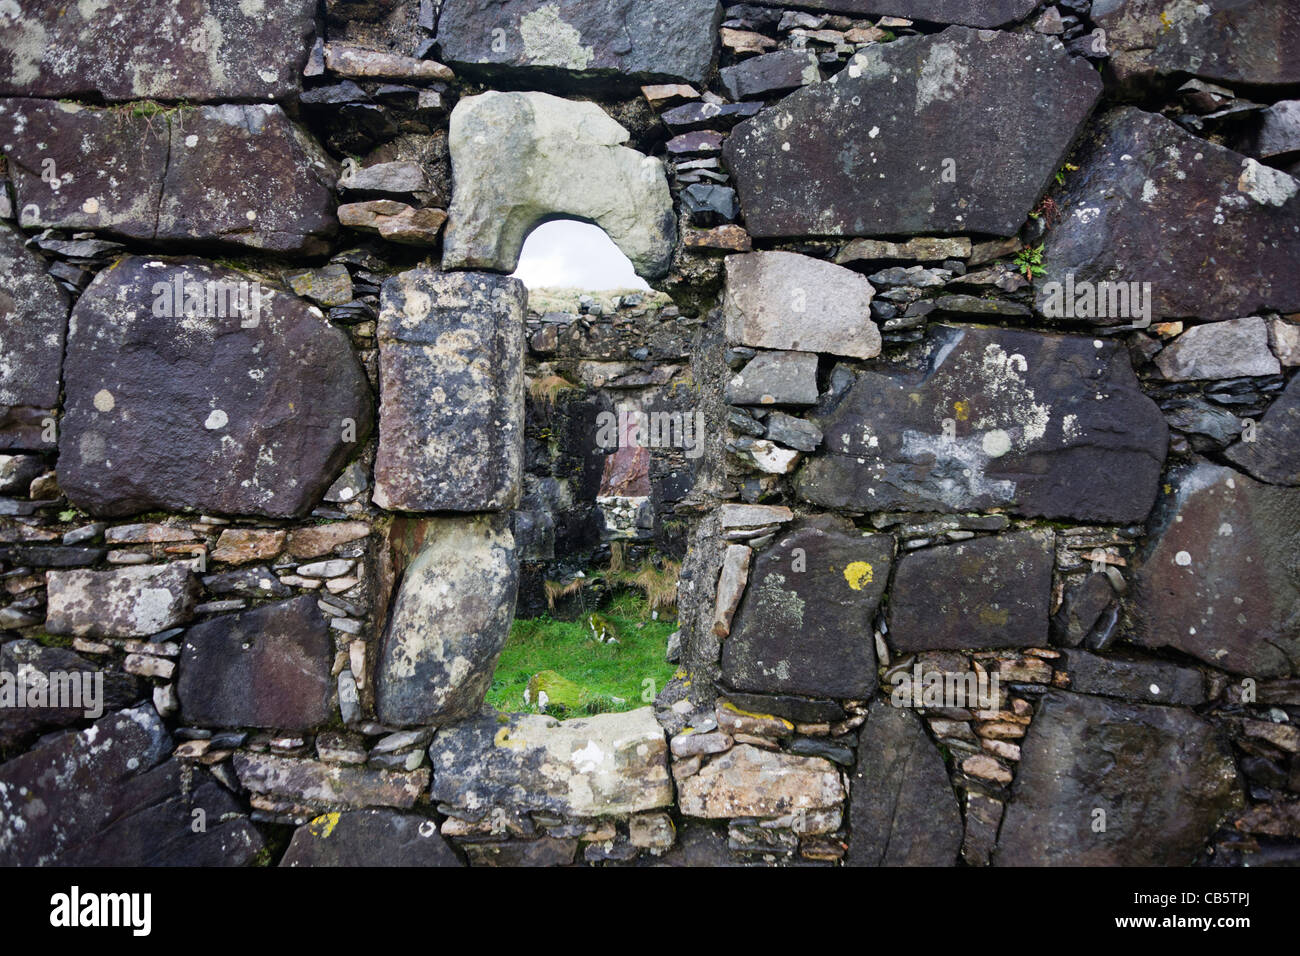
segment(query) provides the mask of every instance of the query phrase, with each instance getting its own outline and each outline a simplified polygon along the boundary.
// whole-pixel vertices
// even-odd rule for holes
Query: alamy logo
[[[50,925],[60,928],[101,927],[128,927],[136,937],[150,936],[152,900],[150,893],[82,893],[75,884],[68,893],[56,893],[51,898]]]
[[[47,673],[24,667],[14,672],[0,671],[0,710],[15,709],[42,709],[81,710],[85,718],[98,719],[104,712],[104,696],[103,691],[104,675],[103,671],[52,671]]]
[[[1152,322],[1152,282],[1076,282],[1074,274],[1069,272],[1064,283],[1054,281],[1045,284],[1042,291],[1046,298],[1043,307],[1044,316],[1052,319],[1095,318],[1116,318],[1130,320],[1134,328],[1147,328]]]
[[[686,457],[692,460],[701,456],[704,449],[704,418],[702,412],[657,412],[647,413],[620,405],[618,412],[604,411],[597,416],[597,446],[605,450],[615,450],[621,447],[674,448],[683,449]]]
[[[987,711],[998,709],[1000,699],[998,674],[972,671],[957,673],[931,669],[926,672],[918,661],[911,672],[901,671],[893,674],[890,679],[892,685],[891,702],[894,707],[936,708],[964,708]]]
[[[155,298],[152,309],[153,316],[171,318],[239,318],[241,328],[256,328],[260,323],[263,293],[259,283],[243,280],[223,280],[185,281],[182,275],[176,275],[172,282],[156,282],[151,290]]]

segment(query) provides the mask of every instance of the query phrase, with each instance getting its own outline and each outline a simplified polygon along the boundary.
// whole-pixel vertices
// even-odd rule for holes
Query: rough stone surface
[[[432,519],[421,551],[406,570],[392,608],[377,667],[377,710],[381,721],[398,727],[443,723],[476,714],[484,699],[513,617],[518,579],[518,562],[508,516],[485,516]]]
[[[750,58],[719,70],[719,79],[731,99],[738,101],[764,98],[789,92],[809,84],[822,81],[822,74],[816,54],[808,51],[783,50]]]
[[[1264,319],[1252,316],[1191,328],[1179,335],[1155,357],[1155,363],[1165,378],[1174,381],[1200,380],[1275,375],[1281,372],[1280,364],[1269,348],[1268,329]]]
[[[1081,865],[1184,866],[1192,863],[1221,817],[1240,801],[1234,760],[1210,723],[1184,709],[1123,702],[1053,690],[1044,696],[1022,747],[1022,761],[1002,827],[994,864],[1008,866]],[[1105,831],[1093,828],[1098,808],[1105,812]]]
[[[228,105],[185,108],[158,114],[83,107],[73,103],[38,100],[0,100],[0,148],[7,154],[22,227],[79,229],[156,242],[219,243],[287,254],[318,254],[328,250],[328,240],[337,229],[332,188],[338,177],[337,166],[311,137],[289,119],[279,105]],[[54,191],[42,178],[51,159],[62,184]],[[101,157],[90,172],[83,161],[87,153]]]
[[[893,557],[893,539],[884,535],[865,535],[829,516],[810,518],[790,527],[777,542],[756,556],[748,587],[722,651],[722,678],[729,687],[742,690],[842,698],[869,697],[877,685],[875,650],[871,631],[875,613],[886,586]]]
[[[434,773],[433,800],[476,812],[496,807],[580,817],[617,816],[667,806],[672,803],[672,785],[668,770],[668,749],[664,734],[650,708],[561,722],[541,715],[486,715],[440,729],[428,751]]]
[[[1149,526],[1150,540],[1139,556],[1133,578],[1131,640],[1146,647],[1178,649],[1221,669],[1257,678],[1300,674],[1300,634],[1295,623],[1300,610],[1300,572],[1294,558],[1300,551],[1300,491],[1263,484],[1229,468],[1200,462],[1176,470],[1167,478],[1170,490],[1159,504]]]
[[[1300,152],[1300,100],[1293,99],[1281,101],[1261,112],[1259,132],[1255,141],[1255,152],[1261,158],[1272,158]]]
[[[443,268],[480,268],[511,273],[516,267],[525,237],[544,220],[558,215],[594,221],[628,257],[639,275],[659,279],[667,272],[676,238],[675,216],[662,161],[622,145],[629,140],[629,132],[596,104],[571,101],[540,92],[490,92],[460,100],[452,114],[449,141],[454,180],[453,200],[444,241]],[[480,161],[484,155],[513,157],[510,163],[486,165]]]
[[[1190,134],[1162,116],[1127,107],[1110,112],[1094,125],[1074,162],[1082,168],[1067,178],[1065,194],[1057,200],[1065,216],[1046,236],[1044,252],[1045,275],[1038,282],[1040,312],[1046,303],[1046,286],[1058,282],[1151,282],[1151,320],[1191,317],[1218,320],[1249,316],[1270,308],[1286,312],[1300,310],[1300,273],[1293,266],[1300,254],[1300,236],[1295,227],[1300,211],[1300,183],[1285,173]],[[1097,315],[1088,321],[1098,324],[1128,324],[1130,319]]]
[[[310,0],[242,3],[195,0],[125,0],[111,4],[87,3],[64,5],[25,0],[0,9],[0,95],[51,97],[102,96],[106,101],[151,99],[188,101],[278,99],[292,95],[299,87],[314,28],[315,3]]]
[[[157,508],[285,517],[306,515],[370,433],[373,415],[368,384],[345,334],[327,324],[313,307],[296,298],[261,287],[253,276],[192,261],[178,264],[129,256],[98,276],[78,301],[68,335],[65,412],[60,431],[59,482],[71,501],[92,513],[115,517]],[[220,316],[206,306],[173,318],[154,312],[174,312],[176,282],[205,294],[245,282],[249,302],[260,289],[260,308]]]
[[[438,21],[438,39],[442,57],[453,66],[486,77],[617,79],[621,84],[679,80],[697,84],[704,83],[713,60],[723,8],[716,0],[468,0],[446,0]]]
[[[22,234],[0,222],[0,276],[5,277],[0,293],[0,449],[51,450],[42,440],[38,421],[59,403],[62,359],[69,307],[65,294],[47,273],[44,261],[24,247]]]
[[[1256,84],[1291,84],[1300,82],[1300,9],[1288,0],[1210,0],[1198,3],[1171,3],[1166,0],[1097,0],[1092,4],[1091,19],[1106,32],[1106,44],[1119,75],[1175,75],[1187,73],[1210,80]]]
[[[1084,60],[1069,57],[1057,42],[1032,34],[983,34],[959,26],[935,36],[909,37],[861,50],[833,79],[797,90],[775,108],[739,125],[727,141],[723,156],[735,175],[748,230],[754,236],[924,234],[982,232],[1008,236],[1016,232],[1053,177],[1101,93],[1101,79]]]
[[[188,621],[192,615],[200,586],[187,566],[181,563],[117,568],[106,571],[76,570],[52,570],[47,573],[47,610],[46,627],[51,633],[87,637],[147,637]]]
[[[1070,688],[1073,692],[1123,698],[1149,703],[1197,706],[1205,702],[1204,678],[1199,670],[1157,660],[1137,660],[1103,656],[1076,649],[1064,652],[1064,665],[1070,677]]]
[[[523,284],[515,279],[483,273],[444,274],[422,269],[403,273],[384,283],[379,330],[381,381],[380,442],[375,464],[375,503],[384,508],[417,511],[472,511],[510,509],[519,501],[524,437],[524,316],[527,298]]]
[[[928,21],[941,24],[957,24],[984,28],[1004,26],[1024,19],[1038,4],[1033,0],[801,0],[799,6],[811,9],[857,16],[872,15],[883,15]]]
[[[927,366],[919,373],[864,370],[840,405],[818,421],[825,435],[823,447],[796,477],[796,488],[802,499],[824,506],[868,510],[959,511],[1003,507],[1020,514],[1119,522],[1143,521],[1153,504],[1168,443],[1168,429],[1155,404],[1140,391],[1125,350],[1102,340],[999,329],[936,327],[929,338]]]
[[[1256,425],[1253,441],[1239,441],[1225,452],[1228,459],[1257,479],[1273,484],[1300,486],[1300,376],[1295,376]]]
[[[900,558],[891,591],[888,640],[895,649],[903,653],[932,649],[1044,646],[1047,642],[1054,551],[1052,535],[1027,531],[982,538],[908,553]]]
[[[850,787],[850,812],[851,835],[846,863],[851,866],[954,866],[963,840],[962,816],[941,755],[914,714],[878,698],[872,703],[864,726]]]
[[[312,729],[330,720],[333,649],[328,626],[314,596],[301,597],[203,621],[186,632],[182,650],[178,688],[182,717],[188,725],[202,727],[257,727],[291,731]]]
[[[726,257],[727,278],[724,311],[728,339],[734,343],[763,348],[825,352],[859,358],[870,358],[880,353],[881,337],[868,311],[875,291],[868,280],[846,268],[798,254],[785,252],[758,252]]]
[[[350,808],[377,806],[409,809],[427,789],[429,782],[428,768],[409,772],[396,772],[360,767],[328,764],[305,759],[239,751],[233,756],[233,766],[242,786],[253,793],[288,799],[314,806]]]
[[[443,838],[438,833],[435,821],[426,817],[383,809],[367,809],[322,815],[297,829],[279,865],[284,867],[457,867],[462,865]]]
[[[724,397],[730,405],[815,405],[818,399],[817,372],[818,360],[816,354],[808,352],[774,351],[757,354],[727,384]]]
[[[748,745],[739,745],[705,765],[699,772],[681,781],[678,788],[680,810],[684,816],[706,818],[777,817],[803,810],[809,811],[832,808],[844,801],[844,790],[837,767],[826,759],[775,752]]]

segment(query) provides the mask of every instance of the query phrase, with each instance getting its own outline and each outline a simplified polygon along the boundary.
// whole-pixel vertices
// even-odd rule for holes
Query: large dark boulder
[[[79,300],[71,322],[65,368],[65,411],[60,436],[59,481],[71,501],[91,513],[114,516],[158,509],[287,517],[307,514],[369,435],[373,417],[369,385],[346,337],[303,300],[262,286],[254,276],[193,261],[177,262],[130,257],[98,275]],[[227,304],[236,301],[235,289],[260,296],[260,308],[216,310],[207,305],[187,315],[167,292],[178,284],[201,295],[228,290]]]
[[[1101,93],[1102,81],[1084,60],[1070,57],[1057,41],[1034,34],[986,33],[954,26],[938,35],[913,37],[865,48],[833,79],[802,88],[753,119],[738,125],[726,142],[723,155],[734,174],[748,231],[755,236],[855,236],[983,232],[1009,236],[1016,232],[1051,181]]]
[[[333,644],[329,627],[313,596],[308,595],[233,614],[214,617],[190,628],[184,639],[177,689],[183,718],[188,725],[203,727],[252,727],[294,731],[310,730],[327,722],[331,716]]]
[[[1155,320],[1190,317],[1223,320],[1256,314],[1265,308],[1286,312],[1300,310],[1300,271],[1294,267],[1300,255],[1300,182],[1283,172],[1188,133],[1166,117],[1127,107],[1107,113],[1090,131],[1076,160],[1081,170],[1068,175],[1066,189],[1058,201],[1064,217],[1047,235],[1044,252],[1045,274],[1037,283],[1039,311],[1052,309],[1052,292],[1072,279],[1076,290],[1084,283],[1151,283],[1150,316],[1090,315],[1076,309],[1065,314],[1099,325],[1130,324],[1137,318]]]
[[[1236,769],[1230,750],[1210,724],[1187,709],[1125,702],[1052,690],[1043,699],[1022,746],[1022,761],[1002,826],[994,864],[1006,866],[1187,866],[1195,860],[1223,815],[1241,802]]]
[[[835,698],[864,698],[877,687],[876,658],[872,629],[876,610],[886,587],[893,558],[893,541],[890,536],[862,534],[845,521],[829,516],[814,516],[792,526],[779,540],[758,555],[734,623],[722,651],[722,681],[736,690]]]
[[[604,80],[622,85],[675,80],[702,85],[713,62],[723,5],[714,0],[445,0],[440,11],[437,36],[442,59],[464,72],[481,77],[537,81]]]
[[[0,450],[51,451],[52,447],[43,441],[41,422],[59,403],[62,360],[69,308],[65,294],[47,273],[45,261],[24,247],[22,235],[5,223],[0,223],[0,328]]]
[[[962,816],[942,757],[916,715],[878,698],[870,706],[867,722],[862,729],[856,764],[851,778],[850,817],[851,834],[846,862],[848,866],[955,866],[963,838]]]
[[[1178,649],[1220,669],[1257,678],[1300,674],[1300,564],[1300,489],[1262,484],[1232,469],[1205,462],[1177,468],[1168,478],[1168,489],[1149,525],[1150,539],[1136,558],[1129,609],[1132,621],[1131,640],[1145,647]]]
[[[1295,486],[1300,484],[1300,375],[1296,375],[1283,393],[1275,399],[1250,436],[1251,441],[1243,439],[1230,447],[1225,454],[1228,459],[1257,479],[1273,484]]]
[[[283,867],[455,867],[463,865],[439,833],[436,822],[428,817],[386,809],[374,808],[322,815],[297,829],[279,865]]]
[[[1140,391],[1127,351],[1113,341],[992,328],[936,326],[929,335],[916,372],[890,366],[863,371],[839,406],[817,421],[825,435],[822,447],[795,477],[798,496],[819,506],[867,511],[963,511],[1000,507],[1023,515],[1114,522],[1143,521],[1153,504],[1168,443],[1168,428],[1156,405]]]
[[[47,97],[100,97],[109,101],[150,99],[190,101],[281,99],[297,91],[315,27],[316,2],[309,0],[116,0],[112,3],[60,4],[34,1],[0,7],[0,94]]]

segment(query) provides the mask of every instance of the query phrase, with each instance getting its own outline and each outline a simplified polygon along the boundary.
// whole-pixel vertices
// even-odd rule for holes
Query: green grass
[[[584,621],[566,622],[544,617],[514,620],[509,638],[496,670],[486,701],[501,712],[536,713],[537,709],[524,702],[524,692],[529,679],[540,670],[553,670],[586,689],[591,697],[606,702],[599,710],[621,712],[647,706],[642,693],[657,694],[666,685],[676,668],[665,660],[667,640],[678,625],[671,619],[650,620],[644,597],[634,593],[622,593],[599,612],[619,630],[619,644],[602,644],[592,639]],[[586,714],[554,715],[580,717]]]

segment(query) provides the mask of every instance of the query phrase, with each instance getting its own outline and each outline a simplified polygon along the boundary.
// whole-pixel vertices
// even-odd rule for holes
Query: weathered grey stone
[[[1275,400],[1255,427],[1250,442],[1244,439],[1226,450],[1225,457],[1259,480],[1278,485],[1300,485],[1300,376],[1295,376],[1279,397]]]
[[[766,437],[771,440],[801,451],[810,452],[817,448],[823,437],[820,428],[808,421],[780,412],[772,412],[768,417],[766,424]]]
[[[735,405],[815,405],[818,399],[817,372],[818,356],[810,352],[773,351],[759,353],[745,365],[743,369],[731,378],[726,387],[724,400]]]
[[[954,259],[967,259],[971,257],[973,249],[970,239],[964,237],[952,238],[919,237],[902,243],[879,240],[859,239],[848,242],[835,258],[837,263],[889,260],[930,262]]]
[[[1054,558],[1053,535],[1027,531],[980,538],[955,544],[917,550],[900,557],[891,592],[889,608],[889,643],[901,653],[935,649],[1044,646],[1047,642]]]
[[[684,816],[705,818],[778,817],[793,813],[834,808],[844,801],[844,790],[837,767],[825,759],[774,752],[749,745],[739,745],[704,765],[699,772],[679,782],[679,807]]]
[[[0,10],[0,95],[47,97],[101,96],[108,101],[149,99],[191,101],[281,99],[297,92],[315,26],[316,4],[311,0],[288,0],[214,3],[203,0],[124,0],[112,4],[80,3],[69,6],[25,0]]]
[[[423,165],[410,161],[393,161],[376,163],[363,167],[346,164],[338,183],[339,190],[358,192],[404,194],[431,190]]]
[[[944,24],[960,24],[973,27],[1000,27],[1023,19],[1038,5],[1034,0],[801,0],[800,5],[811,9],[855,15],[883,15],[923,20]]]
[[[370,433],[373,417],[369,385],[346,336],[302,300],[260,286],[255,277],[195,261],[175,263],[129,256],[96,277],[75,308],[68,338],[65,410],[60,431],[59,482],[69,499],[89,512],[114,517],[158,508],[286,517],[305,515]],[[184,289],[184,305],[177,304],[177,289]]]
[[[43,457],[34,455],[0,455],[0,495],[26,496],[33,480],[45,472],[47,463]]]
[[[955,866],[964,835],[961,813],[942,757],[917,717],[904,708],[897,708],[881,698],[872,702],[860,739],[851,785],[850,817],[851,834],[846,862],[851,866]]]
[[[1206,702],[1204,679],[1200,671],[1159,660],[1140,660],[1098,655],[1077,649],[1064,652],[1063,664],[1069,676],[1071,690],[1078,693],[1124,698],[1142,702],[1194,706]]]
[[[364,232],[373,233],[390,241],[407,245],[431,246],[436,243],[447,215],[443,210],[432,208],[418,208],[390,199],[378,199],[369,201],[349,203],[338,207],[338,215],[341,225]]]
[[[733,544],[727,547],[724,557],[716,594],[713,632],[721,638],[729,635],[734,614],[745,589],[752,557],[752,549],[744,545]]]
[[[1255,142],[1254,152],[1260,157],[1266,159],[1289,155],[1300,151],[1300,100],[1282,100],[1260,113],[1260,126]]]
[[[1166,0],[1094,0],[1091,12],[1092,21],[1105,32],[1105,44],[1111,56],[1111,64],[1119,77],[1190,74],[1212,80],[1263,85],[1300,83],[1300,10],[1288,0],[1210,0],[1198,3],[1170,3]]]
[[[1058,42],[1036,34],[984,33],[954,26],[938,35],[910,37],[860,50],[837,76],[794,92],[773,109],[737,126],[727,141],[723,154],[736,179],[747,229],[753,236],[926,234],[982,232],[1008,236],[1015,233],[1050,182],[1101,93],[1102,81],[1083,59],[1070,58]],[[1019,158],[1011,169],[1003,158],[1009,154]]]
[[[872,634],[874,616],[887,583],[893,556],[893,539],[886,535],[864,535],[842,520],[820,515],[792,525],[777,542],[756,556],[748,588],[722,652],[722,674],[725,684],[738,690],[843,698],[869,697],[877,685],[875,649]]]
[[[47,610],[46,627],[51,633],[88,637],[146,637],[184,623],[190,619],[200,590],[198,581],[185,564],[171,564],[124,567],[106,571],[76,570],[54,570],[47,572]]]
[[[562,722],[540,715],[485,715],[440,729],[428,751],[434,774],[432,800],[477,812],[496,807],[577,817],[617,816],[671,805],[672,785],[668,770],[668,746],[650,707],[633,711]]]
[[[234,614],[211,618],[192,627],[184,637],[177,689],[185,724],[201,727],[259,727],[288,731],[313,730],[331,718],[333,645],[328,626],[314,596],[304,596]]]
[[[1003,866],[1081,865],[1184,866],[1193,862],[1223,815],[1241,801],[1233,757],[1210,723],[1181,708],[1129,703],[1053,690],[1043,697],[1022,747],[1022,759],[993,862]]]
[[[527,78],[532,80],[603,79],[622,84],[678,80],[697,84],[704,83],[714,58],[722,9],[718,0],[469,0],[445,0],[438,20],[438,40],[442,57],[464,73],[491,78]]]
[[[381,722],[395,726],[439,724],[476,714],[484,699],[513,617],[518,579],[518,561],[507,515],[431,519],[422,549],[406,570],[390,615],[377,666],[377,711]]]
[[[189,107],[157,113],[83,107],[71,102],[0,99],[0,148],[7,154],[22,227],[91,230],[124,237],[163,242],[216,242],[280,253],[313,255],[325,252],[337,227],[332,189],[338,175],[337,165],[306,132],[291,121],[277,104]],[[42,179],[51,160],[62,185],[55,191]],[[92,172],[86,170],[85,155],[98,156]]]
[[[47,273],[43,259],[24,248],[22,235],[7,224],[0,223],[0,276],[5,277],[0,293],[0,449],[53,450],[43,439],[41,422],[59,403],[62,361],[68,314],[67,296]]]
[[[1156,356],[1155,363],[1165,378],[1175,381],[1218,379],[1280,374],[1281,366],[1270,350],[1267,325],[1264,319],[1254,316],[1193,327],[1178,336]]]
[[[462,865],[438,831],[435,821],[427,817],[381,809],[367,809],[322,815],[297,829],[279,865],[285,867],[456,867]]]
[[[409,809],[428,787],[430,772],[425,768],[411,772],[396,772],[352,766],[321,763],[313,760],[237,751],[232,760],[241,785],[251,792],[323,808],[394,807],[400,809]]]
[[[524,437],[524,319],[528,292],[517,279],[482,273],[439,273],[420,268],[400,274],[384,283],[378,332],[381,386],[380,441],[375,464],[374,503],[384,508],[415,511],[476,511],[509,509],[519,503]]]
[[[822,73],[817,55],[810,51],[783,50],[750,58],[719,70],[719,80],[732,100],[760,99],[783,94],[822,80]]]
[[[1300,490],[1262,484],[1229,468],[1202,462],[1177,469],[1166,479],[1170,487],[1149,524],[1149,541],[1137,557],[1132,583],[1130,640],[1145,647],[1178,649],[1220,669],[1257,678],[1300,674],[1300,633],[1294,624],[1300,611],[1300,572],[1293,557],[1300,552]]]
[[[1168,442],[1168,428],[1154,403],[1140,391],[1126,350],[1103,340],[1000,329],[936,326],[928,336],[922,373],[865,370],[839,406],[817,421],[825,435],[823,446],[795,478],[798,495],[817,505],[875,511],[963,511],[1002,507],[1020,514],[1119,522],[1144,520],[1155,497]]]
[[[881,337],[869,314],[874,291],[870,281],[846,268],[798,254],[778,251],[728,256],[724,311],[728,341],[761,348],[823,352],[868,359],[880,353]]]
[[[554,215],[590,220],[603,229],[643,277],[658,278],[667,273],[676,239],[675,216],[662,161],[622,145],[630,139],[627,131],[595,103],[569,101],[540,92],[491,92],[461,99],[451,115],[449,144],[454,179],[453,200],[444,241],[443,268],[481,268],[510,273],[516,268],[524,240],[534,227]],[[482,164],[484,155],[511,156],[510,163]]]
[[[1192,135],[1165,117],[1126,107],[1108,113],[1090,130],[1076,160],[1082,170],[1069,176],[1060,202],[1065,218],[1047,233],[1044,250],[1045,275],[1037,282],[1039,310],[1044,310],[1052,283],[1151,282],[1150,319],[1191,318],[1218,320],[1249,316],[1270,308],[1285,312],[1300,310],[1300,273],[1293,266],[1300,254],[1300,233],[1294,228],[1300,212],[1300,183],[1283,172]],[[1133,317],[1092,316],[1094,324],[1128,324]]]

